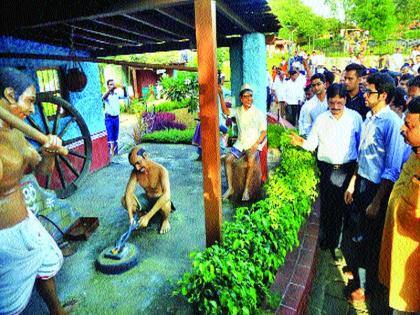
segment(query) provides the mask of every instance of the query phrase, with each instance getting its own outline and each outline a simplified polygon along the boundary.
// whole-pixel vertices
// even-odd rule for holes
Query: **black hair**
[[[295,70],[290,70],[289,73],[290,76],[295,75],[293,74],[299,73]]]
[[[330,72],[332,71],[325,70],[323,76],[324,74],[325,80],[325,81],[329,83],[331,86],[334,83],[335,77],[334,73]]]
[[[327,99],[334,98],[332,97],[338,96],[341,98],[346,98],[347,94],[347,92],[345,86],[342,84],[337,83],[333,83],[332,86],[331,84],[327,90]]]
[[[33,81],[29,76],[22,72],[14,68],[8,67],[2,67],[0,70],[0,94],[2,98],[4,95],[4,90],[8,87],[13,88],[14,92],[15,99],[18,100],[20,96],[27,88],[31,86],[35,86]]]
[[[416,114],[420,114],[420,96],[417,96],[413,98],[412,99],[408,104],[408,111],[411,113]]]
[[[106,83],[108,86],[110,82],[114,81],[114,79],[110,79],[109,80],[108,79]]]
[[[411,79],[415,77],[411,74],[409,73],[405,73],[407,74],[403,74],[400,79],[400,81],[410,80]]]
[[[324,74],[320,73],[317,73],[313,75],[312,76],[310,79],[311,82],[317,79],[318,79],[324,83],[326,82],[326,78],[325,78]]]
[[[394,95],[395,89],[395,82],[394,80],[389,74],[385,73],[374,73],[370,75],[369,75],[367,79],[367,83],[369,84],[373,84],[378,92],[381,94],[385,92],[387,93],[386,103],[389,104],[392,99]]]
[[[239,94],[240,98],[241,97],[247,92],[249,92],[253,93],[252,89],[246,88],[242,90],[241,90]]]
[[[395,90],[394,94],[393,103],[394,106],[402,109],[403,113],[404,112],[407,106],[407,94],[405,90],[401,87],[397,87]]]
[[[311,89],[311,85],[308,85],[304,87],[304,91],[305,93],[309,91]]]
[[[365,68],[359,64],[354,63],[350,63],[352,64],[347,65],[345,69],[345,71],[355,71],[356,74],[359,78],[363,76],[365,71]]]
[[[411,87],[416,87],[420,88],[420,75],[419,75],[417,76],[416,76],[408,81],[408,85],[409,89]]]

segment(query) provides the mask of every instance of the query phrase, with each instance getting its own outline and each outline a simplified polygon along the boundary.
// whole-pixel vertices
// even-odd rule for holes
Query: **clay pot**
[[[87,83],[87,78],[84,72],[79,68],[72,68],[67,70],[66,75],[66,84],[69,91],[74,92],[81,92],[85,87]]]

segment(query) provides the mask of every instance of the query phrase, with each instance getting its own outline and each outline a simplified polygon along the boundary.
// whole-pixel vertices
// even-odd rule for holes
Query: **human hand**
[[[296,134],[292,132],[289,136],[289,138],[291,142],[291,144],[295,146],[299,146],[303,145],[304,141],[304,139]]]
[[[373,201],[366,209],[366,215],[371,218],[375,218],[379,212],[380,207],[380,203]]]
[[[344,200],[347,205],[351,204],[353,201],[353,196],[355,188],[355,177],[354,175],[351,179],[349,184],[344,194]]]
[[[139,224],[140,227],[145,228],[147,227],[150,219],[149,218],[147,215],[143,215],[145,216],[140,217]]]
[[[50,156],[58,153],[59,149],[62,148],[62,141],[58,136],[49,134],[47,137],[47,141],[41,148],[41,152],[46,155],[50,155]]]

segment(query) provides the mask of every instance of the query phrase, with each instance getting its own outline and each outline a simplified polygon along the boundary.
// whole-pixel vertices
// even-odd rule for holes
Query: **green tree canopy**
[[[293,37],[292,39],[301,38],[303,42],[307,42],[308,38],[316,38],[320,37],[326,33],[336,30],[340,22],[336,19],[327,19],[317,15],[308,7],[303,4],[301,0],[270,0],[269,3],[273,13],[278,17],[282,27],[279,32],[279,36],[286,39]]]
[[[395,14],[395,5],[393,0],[353,0],[353,5],[349,12],[351,19],[360,27],[369,31],[372,37],[377,40],[385,40],[396,31],[397,21]]]

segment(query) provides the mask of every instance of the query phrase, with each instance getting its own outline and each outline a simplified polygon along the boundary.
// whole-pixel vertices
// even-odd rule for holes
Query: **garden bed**
[[[179,282],[179,287],[175,293],[185,296],[190,303],[194,304],[198,311],[207,314],[254,314],[269,294],[269,289],[275,278],[275,274],[280,266],[284,264],[287,253],[291,252],[299,243],[298,235],[301,225],[305,223],[312,209],[312,205],[317,196],[316,186],[318,182],[314,156],[310,153],[291,146],[287,132],[280,126],[269,126],[268,139],[270,145],[280,147],[282,152],[282,162],[271,177],[265,187],[267,197],[249,207],[236,208],[236,214],[233,221],[223,223],[223,243],[214,245],[201,252],[195,252],[191,254],[193,259],[192,271],[185,274]]]

